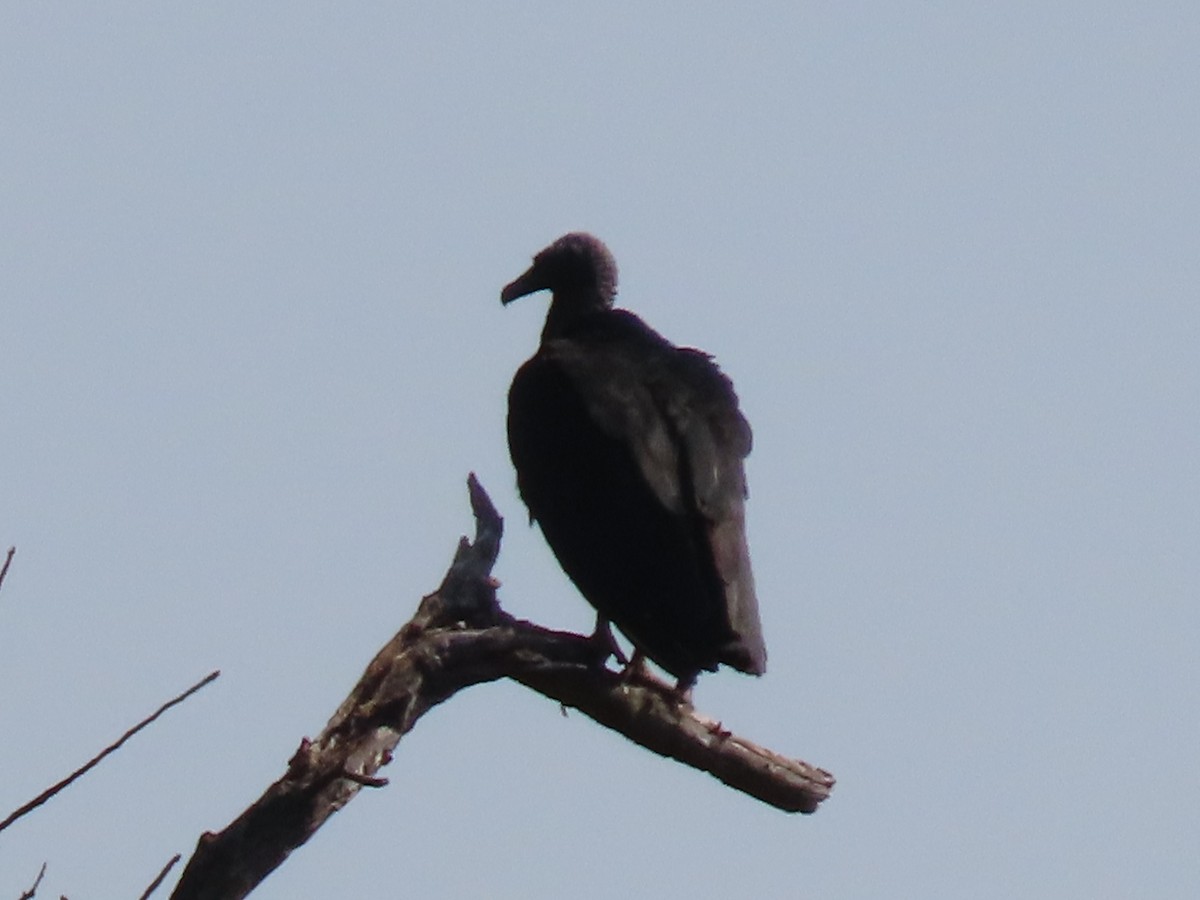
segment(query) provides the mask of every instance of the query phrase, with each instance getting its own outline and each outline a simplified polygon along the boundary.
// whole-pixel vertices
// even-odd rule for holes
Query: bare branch
[[[7,551],[5,560],[2,567],[0,567],[0,587],[2,587],[5,578],[8,572],[10,565],[15,554],[15,546],[11,546]]]
[[[592,719],[652,751],[711,774],[729,786],[787,812],[813,813],[831,791],[835,780],[829,772],[795,759],[785,757],[724,729],[720,722],[702,716],[689,705],[680,704],[668,684],[629,684],[619,675],[601,667],[539,667],[522,672],[510,672],[510,677],[565,705],[578,709]]]
[[[786,811],[813,812],[832,790],[833,777],[825,771],[779,755],[724,730],[718,723],[699,715],[667,686],[652,680],[631,684],[605,667],[597,643],[584,636],[550,630],[506,615],[497,603],[491,570],[499,551],[502,520],[473,474],[468,482],[476,526],[475,542],[463,538],[440,588],[422,599],[414,616],[375,656],[352,691],[315,740],[302,740],[284,775],[222,832],[203,834],[172,896],[176,900],[231,899],[245,896],[364,786],[380,786],[386,781],[374,774],[391,760],[395,746],[425,712],[467,686],[508,676],[587,715],[651,750],[713,774],[725,783]]]
[[[153,722],[170,708],[183,702],[190,696],[216,679],[220,675],[219,671],[214,671],[197,683],[179,695],[165,703],[152,714],[128,730],[123,735],[78,769],[62,780],[48,788],[36,797],[13,812],[0,823],[0,832],[17,820],[43,804],[98,764],[106,757],[121,747],[128,739]]]
[[[35,896],[38,889],[46,873],[47,863],[43,862],[35,881],[31,887],[20,895],[19,900],[32,900]],[[0,578],[2,578],[2,572],[0,572]],[[10,549],[10,559],[12,552]]]
[[[170,871],[181,859],[181,854],[177,853],[170,859],[143,893],[138,900],[147,900],[162,883]]]

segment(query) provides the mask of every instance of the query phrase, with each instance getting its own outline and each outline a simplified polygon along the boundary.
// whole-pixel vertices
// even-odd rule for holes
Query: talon
[[[626,666],[630,663],[612,633],[608,619],[598,614],[595,629],[590,639],[596,646],[599,657],[598,664],[603,665],[610,656],[614,656],[621,666]]]
[[[650,684],[654,681],[645,668],[645,657],[641,650],[635,648],[632,658],[626,662],[619,676],[620,680],[623,684],[629,684],[636,681],[643,684]]]
[[[673,697],[680,706],[693,707],[692,695],[697,676],[693,675],[689,677],[679,679],[672,692]]]

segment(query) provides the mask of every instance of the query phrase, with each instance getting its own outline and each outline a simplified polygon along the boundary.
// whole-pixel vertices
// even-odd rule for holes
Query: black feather
[[[534,290],[549,289],[554,293],[538,352],[518,370],[509,393],[508,440],[521,494],[565,571],[601,616],[615,624],[639,650],[684,682],[723,663],[749,673],[762,674],[766,660],[744,528],[745,479],[743,461],[751,446],[751,433],[730,382],[705,353],[673,345],[631,313],[611,308],[616,288],[616,266],[606,247],[593,236],[575,233],[559,239],[535,258],[534,265],[501,293],[505,303]]]

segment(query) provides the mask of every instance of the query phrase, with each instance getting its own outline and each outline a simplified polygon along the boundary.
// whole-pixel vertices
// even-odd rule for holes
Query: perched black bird
[[[744,529],[745,479],[743,461],[751,449],[751,430],[739,410],[732,384],[704,352],[674,346],[630,312],[613,308],[617,282],[616,262],[604,244],[589,234],[571,232],[541,251],[526,272],[502,290],[502,303],[548,288],[553,293],[538,352],[516,372],[509,394],[508,439],[520,493],[566,573],[598,612],[597,635],[608,635],[607,622],[612,621],[641,652],[690,687],[700,670],[714,670],[722,663],[755,675],[764,673],[766,658]]]

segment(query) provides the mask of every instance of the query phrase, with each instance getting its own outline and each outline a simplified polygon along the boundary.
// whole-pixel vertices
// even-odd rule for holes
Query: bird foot
[[[680,678],[671,693],[672,697],[680,706],[693,707],[693,691],[696,681],[696,675],[688,678]]]
[[[598,665],[603,665],[610,656],[615,657],[619,665],[628,667],[629,661],[613,635],[608,621],[601,617],[597,617],[596,627],[589,639],[596,649]]]
[[[635,648],[632,658],[625,662],[619,677],[622,684],[638,683],[645,684],[652,684],[657,681],[646,668],[644,654],[639,650]]]
[[[633,656],[619,674],[619,679],[622,684],[635,684],[652,689],[665,695],[667,699],[681,706],[692,707],[692,691],[696,681],[696,675],[679,679],[673,687],[658,677],[647,667],[645,654],[635,648]]]

